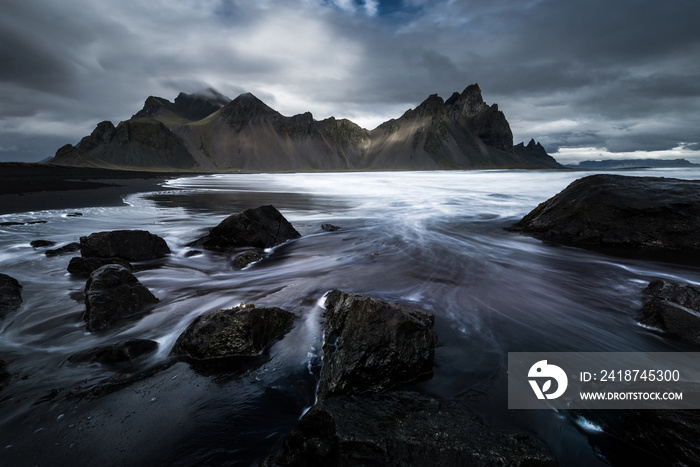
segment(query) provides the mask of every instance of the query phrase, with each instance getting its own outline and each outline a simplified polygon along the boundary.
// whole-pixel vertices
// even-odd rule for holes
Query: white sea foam
[[[579,417],[575,419],[576,425],[580,427],[584,431],[592,433],[600,433],[604,432],[603,428],[599,425],[583,417]]]

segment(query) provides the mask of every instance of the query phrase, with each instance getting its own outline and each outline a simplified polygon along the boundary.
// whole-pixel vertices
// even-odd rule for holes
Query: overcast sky
[[[19,160],[36,161],[51,157],[62,144],[75,144],[103,119],[118,123],[140,110],[146,97],[154,95],[173,100],[180,91],[194,92],[211,86],[231,98],[249,91],[286,116],[311,110],[317,120],[332,116],[350,119],[369,129],[417,105],[433,92],[445,98],[473,83],[479,83],[486,103],[498,103],[513,129],[515,143],[535,138],[562,163],[591,158],[641,157],[687,158],[700,163],[700,1],[696,0],[331,0],[2,0],[0,7],[0,161]]]

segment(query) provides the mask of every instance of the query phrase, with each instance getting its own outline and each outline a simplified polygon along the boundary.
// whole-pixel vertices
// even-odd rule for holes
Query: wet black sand
[[[49,164],[29,163],[0,163],[0,214],[5,214],[50,209],[63,209],[104,206],[117,206],[123,204],[122,197],[127,194],[141,192],[162,190],[161,184],[166,179],[180,176],[180,173],[166,172],[131,171],[57,166]]]

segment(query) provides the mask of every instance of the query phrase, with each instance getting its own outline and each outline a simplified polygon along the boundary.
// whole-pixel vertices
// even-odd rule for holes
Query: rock
[[[5,387],[10,380],[11,378],[11,374],[6,370],[5,366],[5,362],[2,360],[0,360],[0,390]]]
[[[645,409],[643,410],[582,410],[570,411],[568,415],[581,416],[586,420],[601,427],[601,432],[589,434],[589,443],[600,453],[606,464],[617,466],[640,466],[645,465],[683,467],[700,465],[700,445],[697,441],[700,436],[700,410],[669,410]]]
[[[514,153],[533,165],[533,166],[538,167],[563,168],[563,166],[547,153],[545,149],[539,142],[535,142],[532,138],[526,147],[522,142],[514,146],[513,149]]]
[[[132,271],[133,267],[129,262],[122,259],[114,257],[112,258],[93,258],[75,257],[71,259],[67,268],[68,272],[74,275],[81,276],[89,276],[92,272],[101,267],[108,264],[116,264],[125,267],[127,270]]]
[[[700,253],[700,236],[696,234],[700,229],[700,181],[598,174],[576,180],[560,193],[541,204],[510,229],[523,232],[544,240],[568,245],[592,248],[639,250],[653,253],[664,252]]]
[[[0,317],[9,312],[17,310],[21,305],[23,301],[21,295],[22,285],[15,279],[8,275],[0,273]]]
[[[80,248],[82,257],[93,257],[104,258],[117,257],[129,261],[146,261],[164,257],[171,252],[164,239],[147,231],[137,230],[119,230],[94,233],[88,236],[80,238]]]
[[[186,356],[199,360],[228,357],[254,357],[259,355],[268,345],[286,332],[295,318],[294,314],[279,308],[254,308],[249,305],[223,310],[217,310],[206,313],[196,318],[178,338],[172,350],[172,354]]]
[[[189,250],[183,255],[187,258],[195,256],[198,256],[202,254],[202,251],[198,250]]]
[[[250,264],[261,260],[265,257],[263,251],[253,250],[246,250],[235,257],[232,262],[233,266],[238,269],[242,269]]]
[[[700,344],[700,288],[689,284],[673,282],[662,280],[653,280],[643,292],[643,302],[641,323],[661,329],[688,341]]]
[[[34,240],[30,242],[30,246],[34,247],[32,248],[36,248],[49,247],[55,245],[56,242],[51,241],[47,240],[39,239],[38,240]]]
[[[0,223],[1,228],[2,227],[15,226],[24,225],[29,225],[44,224],[48,222],[43,220],[37,220],[39,221],[18,222],[14,221],[4,222]]]
[[[557,466],[555,458],[543,443],[526,434],[490,430],[465,404],[458,400],[440,401],[431,397],[411,392],[392,392],[363,396],[341,396],[324,400],[313,407],[301,418],[297,429],[288,435],[279,454],[264,461],[263,465],[295,466],[374,465],[378,466],[431,465],[443,467],[452,466]]]
[[[340,229],[340,227],[334,225],[329,223],[325,223],[321,225],[321,229],[325,231],[330,231],[328,232],[336,231]]]
[[[147,354],[154,352],[158,347],[158,343],[154,341],[145,339],[130,339],[112,345],[97,347],[90,349],[71,355],[68,360],[74,363],[82,362],[93,363],[115,364],[131,362],[141,356]]]
[[[211,229],[210,233],[192,243],[191,245],[200,245],[204,248],[212,250],[224,250],[243,247],[270,248],[291,239],[299,238],[300,235],[278,210],[270,205],[247,209],[237,214],[232,215],[223,220],[220,224]]]
[[[67,244],[56,249],[49,249],[44,252],[47,257],[52,257],[72,253],[78,251],[80,248],[80,244],[76,242],[71,243]]]
[[[93,272],[88,280],[85,288],[86,300],[85,320],[87,324],[86,329],[91,332],[102,330],[111,326],[114,322],[124,318],[135,316],[142,314],[146,306],[158,302],[157,298],[144,286],[137,279],[129,270],[122,266],[113,264],[109,264],[101,267]]]
[[[319,398],[337,395],[390,389],[431,376],[437,335],[433,332],[434,316],[420,309],[333,289],[328,295],[326,301],[323,354],[324,362],[321,372],[318,393]]]

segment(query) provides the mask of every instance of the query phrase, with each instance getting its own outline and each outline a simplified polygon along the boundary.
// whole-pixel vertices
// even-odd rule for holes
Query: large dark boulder
[[[653,280],[643,292],[643,306],[641,310],[641,323],[661,329],[688,341],[700,344],[700,287],[684,283],[672,282],[661,280]]]
[[[80,248],[82,257],[91,257],[106,258],[115,257],[130,261],[145,261],[164,257],[171,252],[164,239],[147,231],[137,230],[119,230],[94,233],[80,238]]]
[[[68,272],[74,275],[81,276],[89,276],[92,272],[101,267],[108,264],[115,264],[120,265],[131,271],[133,270],[133,266],[127,261],[120,258],[113,257],[111,258],[95,258],[75,257],[71,259],[67,268]]]
[[[268,205],[252,209],[247,209],[237,214],[232,215],[223,220],[220,224],[211,229],[210,233],[197,240],[191,244],[212,250],[223,250],[244,247],[269,248],[280,244],[288,240],[297,238],[301,236],[274,206]]]
[[[649,177],[635,177],[601,174],[576,180],[560,193],[541,204],[510,229],[532,235],[546,241],[581,247],[611,249],[639,249],[651,252],[677,252],[699,254],[700,248],[700,181]]]
[[[440,466],[556,466],[555,458],[543,443],[526,434],[495,431],[486,426],[465,404],[458,400],[440,401],[431,397],[411,392],[391,392],[356,396],[341,396],[323,400],[309,410],[301,419],[297,429],[288,435],[279,454],[262,463],[268,466],[405,466],[409,465]]]
[[[16,279],[8,275],[0,273],[0,317],[9,312],[17,310],[21,305],[23,301],[21,296],[22,286]]]
[[[257,357],[271,343],[285,333],[290,327],[295,318],[294,314],[279,308],[256,308],[249,305],[223,310],[215,310],[204,314],[196,318],[178,338],[172,350],[173,355],[187,356],[196,360],[237,357]]]
[[[326,301],[323,354],[324,362],[321,372],[318,393],[319,398],[337,395],[387,390],[431,376],[437,335],[433,332],[434,316],[420,309],[357,294],[333,290],[328,294]]]
[[[88,363],[119,364],[130,363],[142,356],[154,352],[158,347],[158,343],[154,341],[146,339],[129,339],[112,345],[92,348],[84,351],[78,352],[70,356],[68,360],[73,363],[83,362]]]
[[[85,288],[86,302],[86,311],[84,316],[87,330],[92,332],[109,328],[115,321],[142,314],[147,306],[158,302],[157,298],[144,286],[137,279],[129,270],[122,266],[113,264],[109,264],[101,267],[93,272],[88,280]]]

